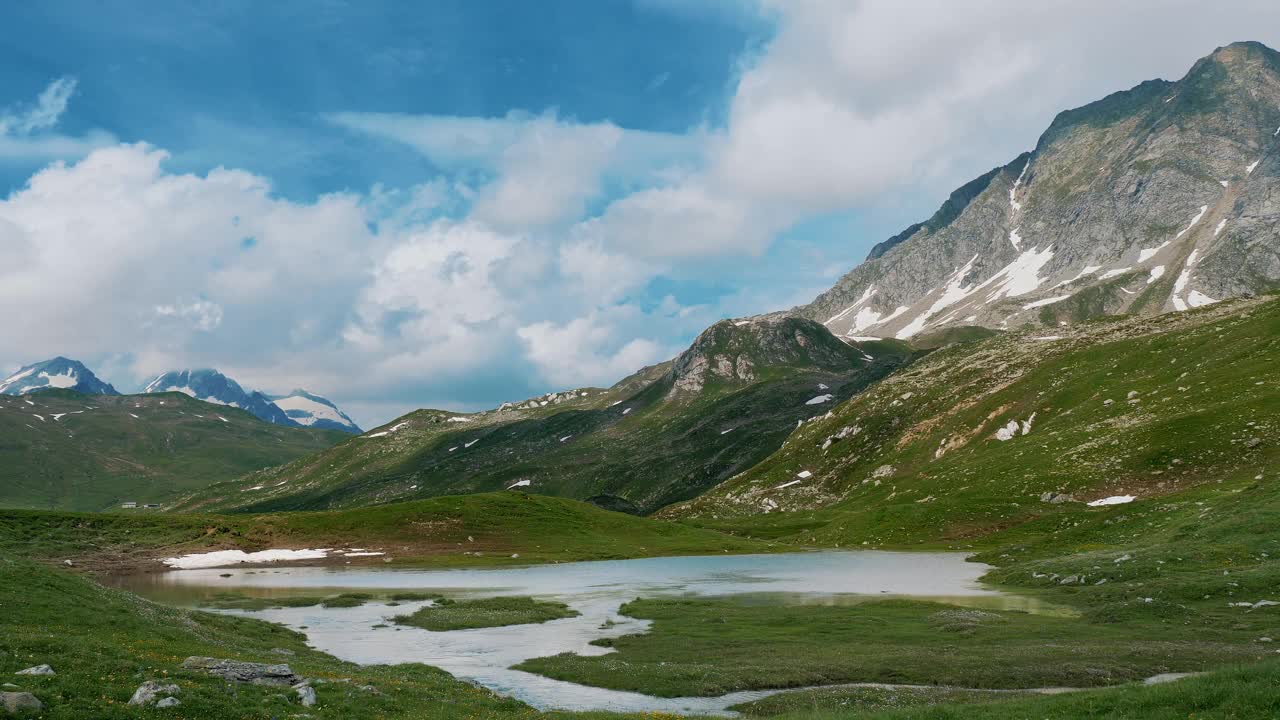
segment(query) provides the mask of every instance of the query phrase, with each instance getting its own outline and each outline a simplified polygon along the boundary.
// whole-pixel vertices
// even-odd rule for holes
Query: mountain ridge
[[[502,404],[498,409],[467,414],[425,409],[410,413],[322,453],[194,493],[180,509],[259,511],[341,508],[451,494],[509,489],[587,500],[606,508],[643,513],[689,498],[751,467],[783,442],[798,424],[812,420],[914,358],[918,351],[898,341],[845,344],[813,320],[787,317],[761,317],[714,323],[675,359],[645,368],[607,389],[580,388]]]

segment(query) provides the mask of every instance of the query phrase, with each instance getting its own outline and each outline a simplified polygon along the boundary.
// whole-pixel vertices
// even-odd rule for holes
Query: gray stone
[[[6,712],[15,714],[27,712],[38,712],[44,709],[43,705],[33,694],[26,692],[1,692],[0,697],[0,705]]]
[[[311,686],[304,683],[295,686],[294,689],[298,696],[300,704],[307,707],[313,707],[317,702],[317,697],[316,692]]]
[[[177,698],[171,697],[166,697],[156,703],[155,707],[162,708],[174,707],[179,705],[182,703]]]
[[[146,681],[136,689],[128,703],[131,706],[142,706],[154,703],[158,695],[170,695],[180,693],[180,688],[174,684],[163,684],[152,681]]]
[[[14,673],[17,675],[40,676],[51,676],[56,674],[52,668],[46,664],[36,665]]]
[[[251,683],[260,685],[293,686],[303,679],[298,676],[285,664],[269,664],[193,656],[186,658],[183,664],[184,669],[203,670],[212,675],[233,681]]]

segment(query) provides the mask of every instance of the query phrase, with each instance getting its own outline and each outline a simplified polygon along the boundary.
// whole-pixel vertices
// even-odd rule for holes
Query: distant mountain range
[[[272,396],[258,391],[247,392],[234,380],[213,369],[167,371],[144,387],[143,393],[180,392],[204,401],[241,408],[266,421],[279,425],[332,429],[359,435],[361,429],[329,399],[296,389],[287,395]]]
[[[146,385],[142,393],[180,392],[206,402],[240,408],[267,422],[285,426],[337,430],[353,434],[363,431],[330,400],[297,388],[286,395],[273,396],[257,391],[246,391],[234,380],[213,369],[171,371],[162,374]],[[22,395],[48,388],[63,389],[94,395],[121,395],[113,386],[102,381],[81,362],[60,356],[23,367],[0,383],[0,395]]]
[[[59,356],[52,359],[25,366],[0,382],[0,394],[19,395],[46,388],[68,389],[87,394],[119,395],[115,388],[99,379],[82,363]]]

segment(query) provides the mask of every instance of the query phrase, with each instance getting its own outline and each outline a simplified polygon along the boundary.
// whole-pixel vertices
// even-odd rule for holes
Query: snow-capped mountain
[[[296,389],[286,395],[268,396],[277,406],[284,410],[289,418],[300,425],[324,429],[332,429],[357,434],[364,432],[354,422],[331,401],[323,397],[309,393],[301,389]]]
[[[245,410],[265,421],[281,425],[298,426],[287,414],[266,395],[257,391],[247,392],[234,380],[213,369],[170,371],[159,376],[144,388],[143,393],[181,392],[203,401],[235,407]]]
[[[0,394],[19,395],[46,388],[62,388],[88,394],[115,395],[119,394],[111,385],[100,380],[85,366],[80,362],[59,356],[52,359],[22,367],[17,372],[0,382]]]
[[[978,325],[994,328],[1067,324],[1102,315],[1183,311],[1231,297],[1266,292],[1280,284],[1280,246],[1275,229],[1280,171],[1280,53],[1257,43],[1234,43],[1202,59],[1180,81],[1153,80],[1057,116],[1033,150],[957,189],[932,217],[873,247],[866,261],[809,304],[791,312],[824,323],[834,334],[849,338],[868,336],[908,339],[949,326]]]

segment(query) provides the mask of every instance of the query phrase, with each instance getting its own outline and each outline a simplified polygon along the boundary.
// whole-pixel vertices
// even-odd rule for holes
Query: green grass
[[[200,603],[201,608],[254,611],[274,608],[295,607],[308,607],[317,606],[326,601],[324,597],[299,596],[293,597],[260,597],[250,596],[239,593],[219,593]]]
[[[1235,630],[1230,624],[1182,623],[1192,614],[1164,604],[1132,614],[1122,623],[1092,616],[1078,618],[963,608],[929,602],[901,600],[871,601],[852,605],[772,604],[730,599],[638,600],[623,606],[623,614],[654,621],[650,632],[601,642],[618,652],[597,656],[563,655],[526,661],[517,667],[561,680],[670,697],[723,694],[739,690],[863,682],[938,685],[973,689],[1099,686],[1143,679],[1160,673],[1198,671],[1225,663],[1257,659],[1273,651],[1255,640],[1280,629],[1280,612]]]
[[[122,396],[85,395],[67,390],[44,390],[20,397],[0,395],[0,506],[72,510],[101,510],[119,506],[122,502],[167,503],[179,495],[329,448],[348,436],[340,432],[270,425],[242,410],[201,402],[180,393]]]
[[[1019,695],[989,692],[958,690],[942,688],[841,688],[806,690],[782,693],[756,701],[735,706],[731,708],[749,717],[769,717],[792,714],[797,717],[811,718],[816,715],[828,717],[848,717],[878,710],[909,708],[924,708],[933,706],[991,702],[1010,699]]]
[[[879,708],[874,702],[868,707],[857,707],[858,695],[851,695],[846,703],[840,704],[840,693],[836,692],[826,699],[815,699],[817,707],[795,708],[783,702],[762,701],[761,709],[782,709],[782,714],[769,716],[779,720],[1011,720],[1027,718],[1038,720],[1257,720],[1280,717],[1280,660],[1269,660],[1252,666],[1228,669],[1203,676],[1155,686],[1129,685],[1118,688],[1042,697],[1034,696],[976,702],[980,698],[965,697],[961,703],[931,704],[927,701],[911,706],[893,709]],[[793,699],[799,704],[804,698]]]
[[[365,593],[343,593],[336,596],[323,599],[320,603],[321,606],[327,608],[345,608],[358,607],[373,599],[372,595]]]
[[[64,558],[91,569],[158,567],[160,558],[219,549],[261,550],[271,548],[357,547],[378,549],[386,555],[351,559],[369,564],[453,566],[520,564],[717,553],[772,552],[782,548],[673,523],[609,512],[581,502],[512,492],[440,498],[345,511],[224,516],[167,514],[151,515],[70,513],[0,509],[0,551],[61,562]]]
[[[513,625],[541,623],[557,619],[575,617],[580,614],[563,603],[550,601],[538,601],[528,597],[494,597],[471,600],[461,600],[439,599],[434,605],[422,608],[409,615],[395,616],[395,622],[434,631],[446,631],[463,629],[497,627]]]

